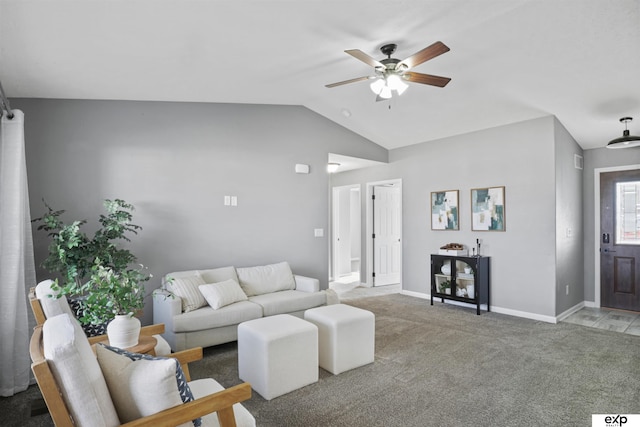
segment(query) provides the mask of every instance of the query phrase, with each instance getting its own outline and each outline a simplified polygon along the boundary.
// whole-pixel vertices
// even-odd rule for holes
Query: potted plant
[[[449,280],[443,280],[439,285],[439,289],[440,293],[449,294],[450,294],[451,290],[451,281]]]
[[[52,288],[58,292],[57,297],[80,297],[80,304],[83,315],[79,317],[80,323],[97,325],[109,322],[107,330],[111,344],[117,347],[131,347],[137,343],[140,326],[140,321],[134,317],[135,312],[143,308],[145,293],[144,284],[150,277],[141,265],[133,267],[137,259],[128,249],[118,247],[117,243],[122,240],[129,241],[128,233],[136,234],[141,227],[131,223],[134,206],[119,199],[103,202],[108,215],[100,215],[99,222],[100,226],[91,239],[81,228],[87,220],[76,221],[66,224],[60,218],[64,211],[55,211],[45,203],[48,212],[32,221],[42,223],[37,229],[48,231],[51,238],[48,255],[43,264],[46,269],[61,276],[61,281],[57,280]],[[118,338],[113,336],[114,326],[124,322],[133,324],[133,331],[126,332],[128,338]]]

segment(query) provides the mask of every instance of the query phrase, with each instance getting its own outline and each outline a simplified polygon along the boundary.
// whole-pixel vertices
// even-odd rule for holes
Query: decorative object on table
[[[55,211],[47,204],[48,212],[32,221],[42,223],[37,229],[48,231],[51,238],[48,256],[42,265],[51,272],[60,274],[62,279],[60,284],[57,279],[52,287],[57,293],[57,297],[78,297],[83,310],[83,316],[79,318],[81,323],[94,325],[109,322],[117,316],[124,316],[131,323],[137,324],[137,330],[139,334],[140,323],[138,319],[133,317],[135,312],[144,308],[145,289],[144,284],[150,277],[143,265],[133,267],[137,259],[129,250],[116,246],[119,240],[129,241],[128,233],[136,234],[141,227],[131,223],[133,206],[120,199],[116,199],[103,202],[108,215],[99,215],[100,226],[91,239],[81,230],[81,226],[87,223],[86,219],[65,224],[60,218],[65,211]],[[133,332],[127,332],[129,338],[113,338],[108,327],[108,333],[111,345],[121,347],[131,347],[137,343],[136,325]],[[122,321],[123,317],[119,317],[118,324]]]
[[[468,252],[464,245],[459,243],[449,243],[441,247],[440,246],[439,254],[443,255],[462,256],[467,256]]]
[[[450,275],[451,273],[451,266],[450,262],[444,262],[441,268],[441,270],[442,274],[446,275]]]
[[[480,248],[481,246],[480,239],[476,239],[476,243],[477,251],[476,255],[479,256],[480,256]]]
[[[478,188],[471,190],[472,231],[505,231],[505,186]]]
[[[449,280],[445,280],[439,284],[439,289],[440,293],[446,294],[450,294],[451,292],[451,283]]]
[[[446,191],[431,192],[431,230],[459,230],[459,221],[458,198],[459,190],[450,190]]]
[[[467,297],[470,298],[474,299],[475,297],[475,285],[473,284],[468,284],[466,288],[467,293]]]

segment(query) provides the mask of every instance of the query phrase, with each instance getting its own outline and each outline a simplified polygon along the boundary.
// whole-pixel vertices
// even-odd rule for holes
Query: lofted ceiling
[[[555,115],[584,149],[603,147],[608,140],[623,135],[619,117],[632,116],[631,134],[640,134],[640,0],[301,0],[0,0],[0,78],[8,97],[101,99],[301,105],[384,147],[390,149],[548,115]],[[373,74],[370,67],[343,52],[347,49],[359,49],[377,59],[384,59],[378,48],[387,42],[399,45],[394,58],[403,59],[440,39],[451,51],[416,67],[414,71],[453,78],[445,89],[412,83],[405,93],[389,101],[377,102],[366,81],[328,89],[325,84]]]

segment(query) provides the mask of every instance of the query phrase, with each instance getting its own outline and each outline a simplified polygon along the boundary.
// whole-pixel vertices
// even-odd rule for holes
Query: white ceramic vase
[[[450,275],[451,273],[451,266],[449,262],[447,262],[443,264],[441,268],[441,273],[445,275]]]
[[[140,320],[134,316],[124,315],[117,315],[107,326],[107,333],[110,345],[114,347],[123,348],[127,348],[132,347],[138,344],[141,325]]]
[[[473,284],[470,284],[466,286],[467,292],[467,297],[472,299],[475,298],[475,288]]]

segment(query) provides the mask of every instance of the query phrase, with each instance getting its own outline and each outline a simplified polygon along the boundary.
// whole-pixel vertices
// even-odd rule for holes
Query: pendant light
[[[625,129],[623,132],[623,136],[612,140],[608,143],[606,147],[610,149],[627,148],[638,146],[640,146],[640,136],[632,136],[627,128],[627,123],[633,120],[632,117],[624,117],[619,120],[625,124]]]

